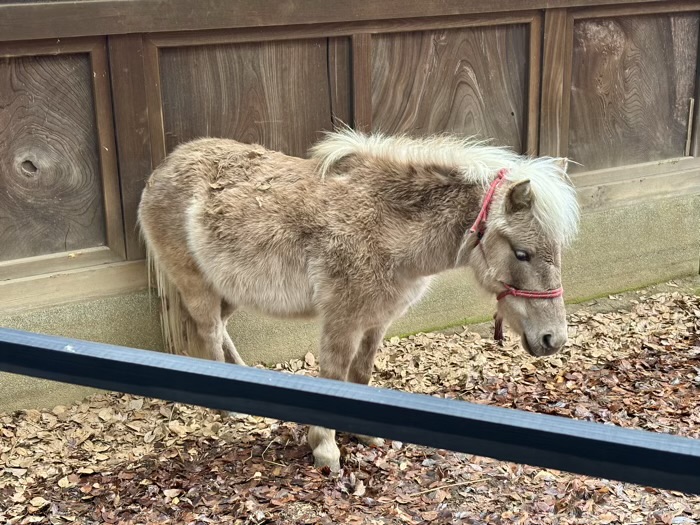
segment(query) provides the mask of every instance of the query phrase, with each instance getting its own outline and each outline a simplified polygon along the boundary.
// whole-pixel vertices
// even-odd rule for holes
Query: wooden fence
[[[0,370],[206,407],[329,427],[344,431],[393,439],[510,461],[691,493],[700,494],[700,440],[662,434],[552,416],[409,393],[204,360],[4,329],[0,329]]]
[[[136,209],[146,176],[177,143],[202,135],[231,137],[302,155],[319,134],[340,120],[362,129],[421,134],[445,131],[489,137],[523,152],[545,155],[568,155],[581,164],[571,168],[584,210],[600,210],[641,200],[700,192],[697,59],[700,1],[552,0],[447,0],[435,3],[422,0],[170,0],[33,0],[0,4],[0,268],[0,308],[48,304],[70,296],[85,298],[145,287],[144,252],[136,227]]]

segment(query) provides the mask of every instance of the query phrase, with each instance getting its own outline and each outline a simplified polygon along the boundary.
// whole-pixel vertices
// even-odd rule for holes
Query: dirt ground
[[[339,435],[344,467],[338,476],[315,470],[305,439],[305,428],[296,424],[246,415],[224,418],[208,409],[127,395],[96,395],[79,404],[41,412],[32,410],[0,415],[0,523],[101,524],[425,524],[662,524],[687,525],[700,523],[700,497],[550,470],[392,441],[383,448],[367,448],[348,435]],[[377,360],[373,385],[697,438],[700,433],[700,299],[690,288],[669,283],[622,298],[615,296],[570,308],[570,340],[564,352],[544,360],[528,357],[509,333],[503,348],[495,344],[480,327],[388,340]],[[281,372],[315,375],[318,369],[313,354],[304,359],[276,365]]]

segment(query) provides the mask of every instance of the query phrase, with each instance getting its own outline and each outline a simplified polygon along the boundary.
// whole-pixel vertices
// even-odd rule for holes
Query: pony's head
[[[498,297],[497,324],[503,319],[520,335],[523,347],[533,356],[551,355],[562,349],[567,340],[567,325],[561,277],[561,249],[572,240],[576,233],[579,216],[579,209],[574,189],[566,174],[567,163],[565,159],[540,158],[525,160],[501,171],[496,179],[491,183],[482,203],[482,212],[465,239],[467,258],[465,262],[474,269],[478,282]]]

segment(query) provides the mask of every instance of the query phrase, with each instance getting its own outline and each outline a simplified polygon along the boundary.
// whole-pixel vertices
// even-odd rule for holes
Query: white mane
[[[385,160],[402,165],[430,165],[459,171],[466,180],[487,186],[502,168],[508,169],[507,180],[515,182],[529,179],[533,198],[533,215],[545,233],[566,245],[570,243],[577,234],[579,219],[579,207],[576,197],[576,192],[566,173],[566,160],[552,157],[533,158],[518,154],[504,147],[490,146],[481,141],[445,135],[417,138],[402,136],[388,136],[378,133],[367,135],[349,128],[327,133],[326,137],[311,148],[310,155],[319,161],[319,171],[323,178],[337,162],[348,156],[355,155]]]

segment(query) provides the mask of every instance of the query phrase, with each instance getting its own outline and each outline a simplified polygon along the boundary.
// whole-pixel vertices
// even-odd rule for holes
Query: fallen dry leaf
[[[49,504],[49,501],[48,501],[41,497],[35,497],[30,500],[30,505],[34,507],[39,508],[43,507]]]

